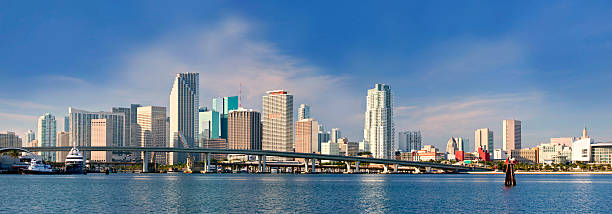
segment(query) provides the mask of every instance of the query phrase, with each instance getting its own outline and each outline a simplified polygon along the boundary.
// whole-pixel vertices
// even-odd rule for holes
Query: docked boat
[[[81,152],[76,148],[72,148],[68,154],[65,160],[65,173],[68,174],[85,174],[85,170],[84,169],[85,163],[84,158]]]
[[[31,159],[29,166],[25,169],[22,170],[22,173],[25,174],[55,174],[55,173],[50,165],[46,164],[44,164],[41,160],[35,159]]]

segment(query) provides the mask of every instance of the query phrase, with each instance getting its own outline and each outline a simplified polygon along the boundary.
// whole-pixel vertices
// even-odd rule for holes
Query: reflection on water
[[[283,213],[287,212],[308,213],[431,213],[475,212],[496,213],[552,213],[561,212],[584,213],[611,213],[610,207],[612,176],[604,175],[577,176],[571,175],[517,175],[518,186],[504,189],[503,176],[493,175],[304,175],[194,174],[190,175],[176,174],[121,174],[105,175],[93,174],[81,176],[42,176],[0,175],[0,191],[4,192],[0,203],[0,213],[28,212],[65,213],[99,213],[143,213],[152,211],[166,213]]]

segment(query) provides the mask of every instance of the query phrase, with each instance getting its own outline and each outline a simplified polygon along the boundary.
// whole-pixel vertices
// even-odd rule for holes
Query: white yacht
[[[69,174],[84,174],[84,165],[85,163],[84,158],[81,152],[75,147],[74,146],[68,154],[65,161],[65,172]]]
[[[54,173],[54,172],[50,165],[44,164],[41,160],[37,159],[31,159],[29,166],[25,169],[23,171],[24,174],[50,174]]]

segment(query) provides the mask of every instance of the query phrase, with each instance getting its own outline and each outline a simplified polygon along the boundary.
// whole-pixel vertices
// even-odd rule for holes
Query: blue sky
[[[66,115],[68,106],[95,111],[108,110],[113,106],[127,106],[131,103],[167,106],[173,75],[178,72],[201,72],[201,105],[208,106],[212,97],[236,95],[242,82],[245,107],[261,109],[261,96],[268,90],[284,88],[294,93],[296,104],[309,103],[314,116],[328,128],[337,127],[352,140],[361,140],[366,91],[378,82],[391,85],[395,98],[396,130],[418,129],[423,131],[425,143],[442,148],[448,138],[454,136],[473,138],[474,129],[488,127],[495,131],[495,148],[501,147],[501,120],[515,118],[523,121],[523,145],[533,146],[552,137],[576,136],[586,124],[591,131],[591,135],[600,141],[612,140],[611,88],[612,72],[612,4],[606,1],[521,1],[503,2],[481,1],[398,1],[379,4],[375,2],[333,1],[292,2],[288,1],[184,1],[172,3],[161,1],[97,2],[30,2],[10,1],[0,7],[0,95],[0,129],[21,133],[35,128],[36,118],[46,112],[61,116]]]

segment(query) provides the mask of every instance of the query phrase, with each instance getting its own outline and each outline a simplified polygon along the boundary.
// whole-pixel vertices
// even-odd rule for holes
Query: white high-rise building
[[[517,120],[503,120],[503,149],[508,152],[515,149],[521,149],[521,121]]]
[[[33,130],[28,130],[28,132],[26,134],[25,139],[25,143],[29,143],[35,140],[36,139],[35,135],[36,136],[35,132],[31,131]]]
[[[109,119],[91,119],[91,146],[96,147],[105,147],[112,146],[112,140],[113,142],[112,136],[113,130],[112,121]],[[91,151],[91,161],[98,162],[112,162],[112,152],[108,151]]]
[[[474,138],[475,146],[475,150],[473,151],[477,152],[479,148],[483,147],[482,148],[486,150],[490,153],[492,153],[494,149],[494,140],[493,131],[492,131],[487,128],[483,128],[481,129],[477,129],[475,132],[475,140]]]
[[[394,147],[394,131],[392,103],[392,95],[390,86],[383,84],[376,84],[375,88],[368,90],[367,101],[367,108],[365,114],[364,139],[366,141],[370,144],[370,149],[374,158],[381,158],[388,159],[392,158],[392,151]]]
[[[43,147],[56,147],[56,139],[57,129],[56,125],[57,125],[55,116],[48,113],[41,116],[38,120],[38,146]],[[43,152],[41,153],[43,160],[52,161],[56,161],[56,152]]]
[[[293,96],[286,91],[282,90],[278,90],[276,91],[268,91],[267,95],[263,96],[263,127],[262,144],[263,150],[267,150],[287,152],[294,152],[293,139]],[[279,160],[289,160],[286,158],[272,158]]]
[[[305,119],[307,119],[311,118],[310,113],[310,106],[306,104],[301,104],[298,110],[298,121]]]
[[[199,127],[199,73],[180,73],[176,75],[170,96],[170,112],[170,147],[179,148],[184,148],[183,142],[179,139],[179,135],[183,136],[185,145],[190,148],[194,148],[197,143]],[[186,163],[187,155],[184,153],[179,153],[173,152],[168,155],[168,164]]]
[[[137,112],[137,129],[132,131],[138,132],[138,139],[140,142],[139,146],[146,147],[166,147],[166,107],[148,106],[143,107],[138,107]],[[154,162],[160,164],[166,164],[166,154],[162,152],[156,152],[153,158]],[[151,153],[147,153],[146,160],[151,161]]]
[[[338,143],[338,139],[342,138],[341,131],[340,132],[339,128],[332,128],[331,133],[330,140],[335,143]]]

